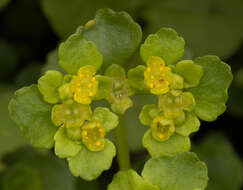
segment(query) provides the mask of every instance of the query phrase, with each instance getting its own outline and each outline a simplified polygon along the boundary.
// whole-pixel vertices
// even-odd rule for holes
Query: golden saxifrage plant
[[[190,134],[198,131],[200,126],[200,120],[213,121],[226,110],[227,92],[233,77],[229,66],[216,56],[205,56],[196,58],[192,60],[181,60],[184,54],[185,42],[172,28],[162,28],[154,34],[149,35],[141,45],[142,33],[140,26],[125,12],[115,12],[109,9],[100,9],[94,19],[88,22],[85,26],[81,26],[65,41],[60,44],[58,51],[59,65],[66,73],[54,70],[47,71],[43,76],[39,78],[38,83],[17,90],[9,105],[10,116],[18,125],[33,147],[50,149],[54,147],[55,153],[58,157],[67,159],[71,173],[86,180],[94,180],[105,170],[109,169],[116,152],[121,171],[116,174],[109,185],[107,190],[121,190],[125,189],[148,190],[201,190],[206,189],[208,178],[206,165],[200,161],[195,153],[190,152]],[[144,105],[139,116],[141,123],[149,127],[141,142],[148,151],[151,157],[146,163],[140,176],[130,168],[129,151],[126,143],[123,118],[124,113],[134,104],[130,97],[140,93],[151,94],[157,97],[157,104]],[[140,45],[140,56],[145,64],[127,70],[126,65]],[[116,147],[112,141],[106,138],[106,134],[113,129],[116,130]],[[104,107],[95,107],[92,102],[105,100],[110,104],[110,108]]]

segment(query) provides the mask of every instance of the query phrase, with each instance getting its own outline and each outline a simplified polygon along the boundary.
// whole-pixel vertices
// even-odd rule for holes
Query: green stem
[[[117,128],[116,129],[116,139],[117,149],[118,161],[120,169],[121,170],[126,170],[130,169],[130,161],[129,150],[127,142],[126,133],[124,123],[124,117],[125,116],[121,115],[119,117],[119,124]]]

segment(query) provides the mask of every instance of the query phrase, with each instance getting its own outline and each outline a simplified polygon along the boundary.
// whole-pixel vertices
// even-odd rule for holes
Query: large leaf
[[[199,65],[202,66],[204,74],[200,81],[200,84],[196,87],[189,89],[189,90],[193,95],[195,99],[196,103],[195,112],[198,117],[203,120],[207,121],[211,121],[216,120],[218,116],[222,114],[226,109],[226,103],[228,96],[228,92],[227,92],[233,78],[230,67],[219,59],[218,57],[214,56],[206,56],[202,57],[198,57],[194,62]]]
[[[203,190],[206,188],[208,179],[207,172],[207,168],[205,164],[199,160],[195,153],[188,152],[180,153],[173,157],[158,157],[150,159],[145,165],[142,174],[143,177],[148,180],[153,184],[159,186],[161,190]]]
[[[158,187],[151,184],[140,176],[133,170],[128,170],[126,171],[121,171],[114,175],[113,181],[109,184],[108,189],[109,190],[159,190],[159,188]]]
[[[54,126],[51,120],[51,105],[50,105],[44,101],[36,85],[31,85],[31,86],[23,88],[15,92],[14,96],[10,102],[9,106],[9,110],[11,118],[16,122],[23,132],[25,137],[30,140],[30,142],[34,147],[43,148],[51,148],[54,143],[54,136],[58,127]]]
[[[142,32],[140,26],[135,22],[133,20],[126,12],[115,12],[110,9],[102,9],[97,11],[95,19],[93,25],[88,27],[84,27],[83,34],[86,39],[95,42],[99,50],[103,56],[103,68],[107,68],[110,64],[117,64],[121,65],[125,64],[128,59],[135,51],[139,45],[141,41],[142,37]]]
[[[187,0],[183,1],[179,0],[153,0],[147,2],[142,14],[142,18],[144,18],[147,24],[146,32],[149,33],[157,31],[161,26],[172,27],[181,35],[186,39],[186,44],[193,52],[195,56],[208,55],[217,55],[224,58],[229,57],[238,47],[241,44],[243,36],[242,29],[243,31],[243,22],[240,20],[243,16],[243,2],[240,0],[223,1],[213,0]]]
[[[106,140],[104,149],[103,150],[94,152],[89,150],[85,147],[83,147],[81,151],[75,156],[70,158],[68,158],[69,166],[70,170],[73,175],[77,177],[79,176],[84,179],[89,181],[92,180],[96,179],[104,170],[108,170],[111,166],[112,161],[114,156],[115,156],[116,151],[115,147],[110,141]]]
[[[94,17],[96,11],[101,8],[108,7],[118,11],[120,10],[127,11],[131,14],[132,13],[134,15],[144,1],[145,0],[135,0],[131,1],[129,0],[121,1],[101,0],[103,1],[97,0],[88,0],[90,1],[83,0],[68,0],[70,1],[62,0],[42,0],[42,8],[46,16],[55,32],[62,38],[67,38],[70,34],[74,33],[76,28],[80,25],[84,25],[86,22]]]
[[[242,187],[243,183],[243,160],[238,156],[234,150],[232,145],[228,139],[220,133],[212,133],[204,138],[199,145],[194,145],[193,150],[197,153],[201,160],[205,161],[208,167],[209,175],[210,180],[208,185],[207,190],[238,190]]]

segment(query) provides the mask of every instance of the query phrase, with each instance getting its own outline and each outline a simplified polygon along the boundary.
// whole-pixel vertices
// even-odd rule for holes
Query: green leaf
[[[142,37],[142,32],[140,26],[135,22],[133,20],[126,12],[115,12],[110,9],[100,9],[96,14],[93,25],[88,27],[84,27],[83,35],[86,39],[94,42],[103,56],[103,63],[104,61],[103,67],[106,68],[112,64],[116,64],[121,65],[125,64],[128,59],[135,51],[139,45],[141,41]]]
[[[41,94],[42,94],[45,101],[52,104],[58,103],[59,100],[58,89],[62,84],[63,82],[63,76],[59,71],[51,70],[49,71],[47,71],[45,75],[39,78],[38,83],[38,88]]]
[[[115,146],[110,142],[111,141],[106,140],[104,149],[102,151],[94,152],[90,151],[84,147],[82,149],[79,153],[79,154],[74,157],[70,158],[68,158],[69,166],[70,169],[72,174],[77,177],[78,176],[88,181],[96,179],[104,170],[108,170],[111,166],[113,157],[115,156],[116,152]]]
[[[206,188],[208,179],[207,172],[207,168],[205,164],[199,160],[195,153],[186,152],[184,153],[180,153],[173,157],[160,157],[152,158],[146,163],[142,172],[142,176],[153,184],[159,186],[161,190],[163,189],[170,190],[203,190]]]
[[[0,171],[5,168],[4,167],[1,161],[2,157],[11,152],[23,146],[28,144],[27,140],[24,138],[20,130],[16,124],[10,119],[8,111],[8,104],[11,98],[14,91],[11,87],[9,87],[5,89],[1,89],[0,98],[0,122],[1,120],[0,130]]]
[[[80,34],[73,34],[64,42],[59,46],[58,52],[59,60],[59,64],[67,73],[72,74],[76,74],[79,68],[86,65],[90,65],[94,66],[97,70],[101,67],[102,63],[102,56],[97,49],[95,44],[94,43],[83,38],[84,37]]]
[[[16,122],[23,132],[25,137],[30,140],[30,142],[34,147],[41,148],[52,148],[54,143],[54,136],[56,132],[57,128],[53,124],[51,120],[51,105],[45,102],[44,101],[36,85],[31,85],[31,86],[23,88],[15,92],[14,98],[10,101],[9,106],[10,117]]]
[[[143,106],[142,110],[139,116],[140,121],[143,125],[150,126],[150,125],[154,118],[158,113],[158,107],[154,104],[151,104]]]
[[[164,59],[167,66],[168,65],[173,64],[181,58],[184,54],[184,50],[185,42],[183,38],[178,36],[177,32],[174,30],[170,28],[161,28],[159,31],[154,34],[149,35],[145,41],[141,46],[140,50],[140,54],[143,60],[146,62],[150,56],[158,56]]]
[[[187,137],[182,136],[177,134],[173,134],[168,140],[164,142],[160,142],[154,139],[151,134],[151,130],[148,130],[145,134],[143,138],[143,145],[148,151],[152,157],[159,156],[169,156],[174,155],[181,152],[189,151],[191,146],[190,139]]]
[[[230,141],[222,134],[218,131],[208,135],[203,139],[199,145],[194,145],[193,149],[198,155],[201,160],[205,161],[208,167],[209,177],[209,182],[207,190],[238,190],[242,188],[243,182],[243,161],[234,149],[234,148]]]
[[[98,107],[94,110],[93,117],[92,119],[96,120],[102,123],[103,126],[106,132],[108,132],[116,127],[117,127],[118,123],[119,123],[118,116],[110,111],[108,108],[100,107]]]
[[[116,102],[111,104],[111,107],[112,111],[116,113],[121,115],[125,113],[127,110],[129,108],[133,106],[133,103],[131,99],[127,96],[128,97],[124,98],[122,102]]]
[[[128,80],[130,85],[134,88],[140,91],[144,91],[149,90],[148,86],[145,84],[144,77],[144,73],[146,69],[146,67],[142,65],[140,65],[135,68],[129,70],[128,73]]]
[[[59,157],[61,158],[72,157],[78,154],[78,153],[82,148],[82,146],[76,142],[67,137],[66,132],[65,134],[65,129],[62,127],[60,127],[56,133],[54,137],[55,143],[55,154]]]
[[[184,88],[189,88],[197,86],[199,84],[200,80],[203,75],[203,70],[201,66],[199,65],[194,64],[194,62],[190,60],[183,60],[185,61],[181,61],[175,65],[174,71],[180,75],[184,78]]]
[[[124,79],[126,77],[126,73],[125,69],[121,66],[116,64],[113,64],[109,66],[105,71],[105,75],[113,78],[119,78]]]
[[[226,110],[226,106],[225,104],[227,100],[228,96],[227,92],[233,78],[230,67],[219,59],[217,56],[205,56],[203,57],[198,57],[194,62],[199,65],[202,66],[204,73],[203,77],[202,77],[199,85],[189,90],[193,95],[195,99],[196,103],[195,112],[198,117],[203,120],[207,121],[211,121],[216,120],[218,116],[222,114]]]
[[[112,87],[112,79],[109,77],[100,75],[96,75],[95,77],[98,82],[98,91],[94,98],[96,100],[98,100],[105,99],[108,95],[109,94]]]
[[[43,190],[45,189],[41,180],[39,172],[34,168],[32,168],[28,166],[20,164],[16,164],[16,165],[10,168],[5,174],[3,178],[3,190],[19,190],[20,188],[26,190]]]
[[[145,180],[140,176],[133,170],[129,169],[131,170],[123,171],[121,171],[114,175],[112,182],[109,184],[108,189],[109,190],[159,190],[159,188],[158,187],[151,184],[146,180]]]
[[[200,122],[199,120],[194,113],[190,112],[186,112],[186,118],[184,122],[180,125],[176,125],[176,133],[177,133],[183,136],[189,136],[191,133],[196,132],[198,131],[200,126]]]

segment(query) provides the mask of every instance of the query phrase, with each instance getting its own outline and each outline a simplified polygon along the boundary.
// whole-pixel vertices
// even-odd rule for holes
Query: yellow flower
[[[70,90],[74,93],[74,97],[73,97],[76,102],[83,104],[90,104],[93,96],[95,96],[98,90],[98,82],[94,76],[96,71],[95,67],[94,67],[90,65],[87,65],[80,68],[77,75],[73,76],[71,81],[70,84]]]
[[[147,64],[148,66],[145,72],[144,73],[145,82],[148,86],[150,88],[150,92],[154,94],[159,95],[167,93],[169,90],[169,86],[172,80],[172,75],[171,68],[165,66],[165,63],[163,59],[159,57],[153,56],[152,56],[148,59]]]
[[[151,124],[152,136],[157,140],[162,142],[167,140],[174,134],[175,130],[175,128],[173,120],[169,119],[168,120],[165,116],[157,115],[153,120]]]
[[[96,121],[91,121],[86,123],[85,123],[83,127],[82,128],[82,140],[85,145],[89,150],[94,151],[99,151],[103,149],[104,147],[105,141],[104,137],[105,135],[105,131],[101,123]]]

